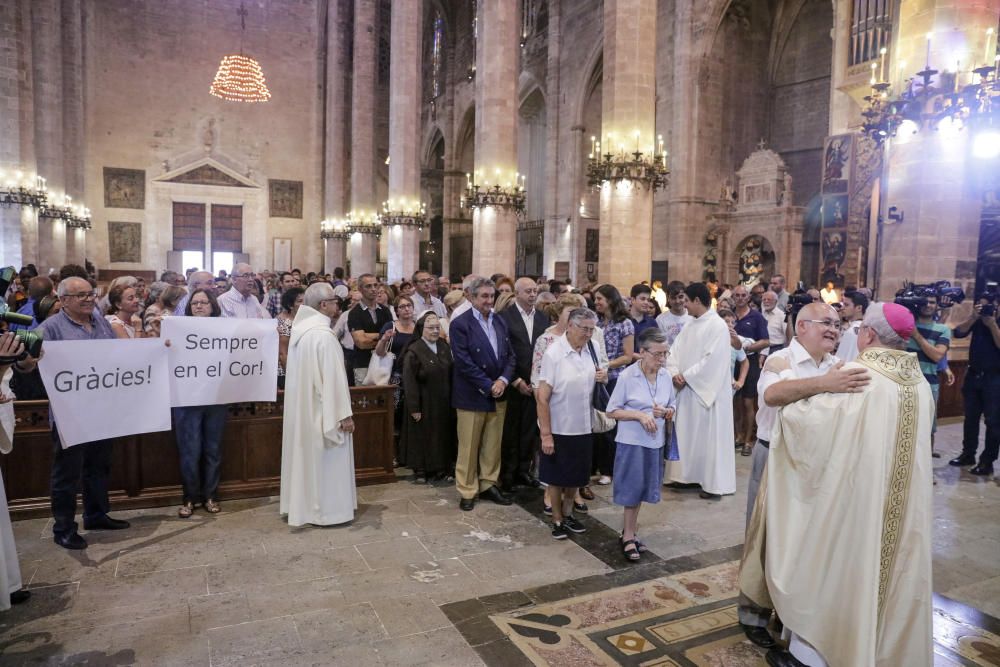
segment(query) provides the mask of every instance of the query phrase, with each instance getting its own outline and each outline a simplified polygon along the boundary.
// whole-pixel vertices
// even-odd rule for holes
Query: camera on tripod
[[[907,308],[915,317],[919,316],[922,309],[929,305],[930,299],[934,299],[939,308],[948,308],[961,302],[965,299],[965,293],[960,287],[954,286],[948,281],[943,280],[930,284],[921,284],[905,283],[903,288],[896,293],[894,302]]]

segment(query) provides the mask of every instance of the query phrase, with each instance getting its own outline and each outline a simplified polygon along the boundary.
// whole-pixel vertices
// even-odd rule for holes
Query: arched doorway
[[[544,203],[546,190],[546,168],[547,140],[546,103],[540,89],[536,88],[521,103],[519,111],[518,146],[518,170],[525,175],[527,192],[525,218],[518,223],[515,270],[518,276],[541,276],[544,272]]]

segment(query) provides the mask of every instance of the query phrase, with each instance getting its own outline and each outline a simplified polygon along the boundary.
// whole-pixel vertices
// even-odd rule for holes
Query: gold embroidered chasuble
[[[869,347],[851,364],[868,368],[873,380],[864,391],[854,394],[822,394],[782,407],[773,432],[768,462],[747,535],[740,575],[741,593],[759,606],[775,609],[786,626],[814,647],[831,666],[929,667],[933,664],[931,627],[932,605],[931,568],[932,483],[930,433],[935,402],[914,353]]]

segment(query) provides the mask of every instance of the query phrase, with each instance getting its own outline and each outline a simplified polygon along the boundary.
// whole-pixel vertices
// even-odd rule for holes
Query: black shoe
[[[572,516],[565,516],[563,520],[562,524],[565,529],[577,534],[586,532],[586,528]]]
[[[499,490],[495,485],[484,491],[480,492],[479,497],[481,499],[489,500],[499,505],[507,506],[512,505],[513,501]]]
[[[563,540],[568,539],[569,533],[563,524],[559,523],[553,523],[551,534],[554,539],[559,540]]]
[[[704,499],[713,500],[721,500],[722,495],[710,493],[702,490],[699,494],[700,498]]]
[[[54,535],[54,542],[58,545],[67,549],[74,550],[81,550],[87,548],[87,543],[85,539],[81,537],[78,533],[75,532],[67,535]]]
[[[589,506],[585,503],[578,503],[574,502],[573,507],[574,511],[579,512],[585,514],[589,513]]]
[[[475,503],[475,498],[461,498],[459,505],[460,509],[464,511],[470,511],[474,509]]]
[[[773,648],[765,655],[766,663],[772,667],[809,667],[797,659],[789,652],[778,648]]]
[[[540,487],[540,482],[527,473],[521,473],[516,476],[514,482],[517,485],[523,486],[531,488],[536,488]]]
[[[937,458],[941,458],[941,454],[935,451],[932,451],[932,458],[939,459]]]
[[[129,528],[130,524],[128,521],[115,519],[107,515],[103,517],[89,522],[84,520],[84,529],[89,530],[120,530]]]
[[[551,517],[552,515],[552,507],[543,503],[543,515]]]
[[[22,589],[11,593],[9,597],[11,605],[21,604],[27,601],[31,596],[31,592],[27,590]]]
[[[746,636],[751,642],[760,647],[770,649],[776,647],[776,642],[765,627],[753,626],[740,623],[741,628]]]
[[[975,457],[972,455],[962,454],[957,457],[949,461],[949,465],[956,466],[974,465],[976,462]]]
[[[969,473],[974,475],[985,476],[993,475],[994,471],[992,463],[979,463],[979,464],[970,469]]]

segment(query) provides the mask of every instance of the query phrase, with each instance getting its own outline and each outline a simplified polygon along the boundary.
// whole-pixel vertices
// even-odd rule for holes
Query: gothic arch
[[[603,40],[599,40],[592,49],[581,71],[586,74],[577,92],[573,114],[573,125],[578,126],[583,125],[587,102],[596,87],[603,79]]]
[[[444,134],[437,123],[429,125],[421,151],[421,165],[425,168],[437,168],[433,163],[435,156],[435,151],[439,142],[444,142],[446,148],[448,143],[444,141]]]
[[[475,106],[473,102],[461,116],[461,120],[456,126],[455,138],[452,143],[453,153],[450,163],[453,167],[470,173],[474,168],[475,144]]]

